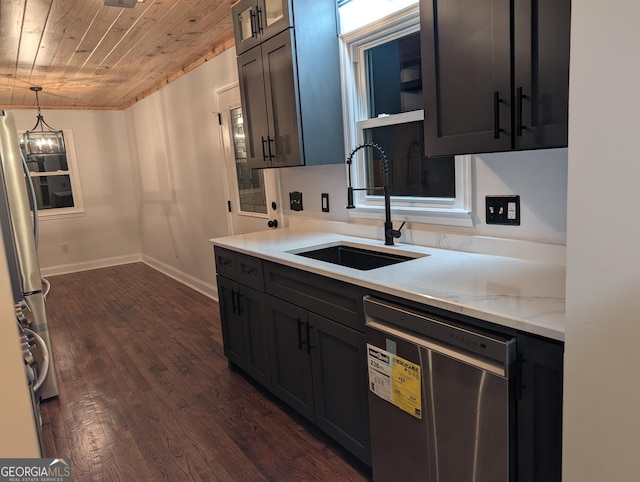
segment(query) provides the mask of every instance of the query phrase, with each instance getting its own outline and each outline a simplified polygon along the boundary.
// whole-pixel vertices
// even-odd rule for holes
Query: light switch
[[[486,224],[492,224],[515,225],[520,225],[520,197],[517,195],[511,195],[507,196],[486,196]]]
[[[302,198],[302,193],[297,191],[294,191],[289,193],[290,201],[290,209],[294,211],[302,211],[303,209]]]

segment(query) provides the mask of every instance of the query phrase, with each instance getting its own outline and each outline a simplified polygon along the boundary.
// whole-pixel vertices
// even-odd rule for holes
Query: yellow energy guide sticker
[[[369,377],[369,388],[373,393],[419,419],[422,419],[421,402],[421,371],[420,366],[372,345],[367,344],[368,369]]]

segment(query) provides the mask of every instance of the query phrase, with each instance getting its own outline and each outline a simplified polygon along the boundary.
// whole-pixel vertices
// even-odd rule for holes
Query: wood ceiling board
[[[142,4],[146,8],[130,9],[120,9],[121,11],[128,10],[134,11],[137,15],[132,14],[128,15],[123,14],[113,23],[108,31],[96,46],[90,57],[82,66],[82,70],[89,75],[111,74],[112,68],[116,66],[121,53],[130,49],[130,45],[134,45],[161,19],[169,14],[173,9],[174,5],[162,2],[153,2],[148,5]],[[96,72],[101,68],[102,72]]]
[[[229,36],[226,30],[214,27],[218,24],[230,23],[230,8],[210,10],[210,2],[203,2],[188,14],[188,21],[181,22],[180,27],[171,29],[171,35],[169,41],[165,40],[163,49],[151,49],[150,46],[156,45],[150,35],[146,37],[122,57],[122,61],[118,63],[116,67],[119,71],[131,73],[126,86],[121,87],[122,91],[127,87],[132,94],[131,99],[140,97],[139,92],[155,91],[160,85],[165,85],[168,78],[164,73],[170,71],[183,75],[185,68],[197,61],[213,49],[209,39],[216,38],[216,44],[228,44]],[[135,75],[139,70],[140,61],[144,62],[146,75]],[[221,19],[213,16],[214,12],[224,15],[226,10],[227,18]],[[198,30],[204,26],[207,33],[204,34]],[[165,30],[161,29],[162,35],[166,36]],[[109,84],[110,88],[116,88],[114,84]],[[202,42],[199,46],[196,39]],[[181,61],[176,64],[176,58]],[[145,50],[148,54],[144,55]],[[226,2],[217,2],[223,4]]]
[[[31,97],[35,105],[35,95],[27,88],[33,85],[30,81],[35,62],[42,44],[43,34],[49,16],[51,11],[52,0],[28,0],[25,5],[20,40],[20,44],[15,73],[15,89],[12,96],[12,103],[24,103],[28,101],[27,96]]]
[[[36,84],[44,87],[40,97],[42,108],[116,109],[125,108],[233,45],[233,34],[231,28],[231,6],[234,0],[149,0],[131,9],[105,7],[100,0],[0,0],[0,105],[4,108],[34,108],[35,96],[28,88]],[[23,49],[20,38],[23,29],[26,33]]]
[[[138,26],[127,34],[126,42],[122,42],[105,57],[103,63],[96,68],[94,73],[100,75],[107,73],[115,69],[121,72],[127,72],[134,73],[140,70],[140,62],[146,62],[146,58],[161,50],[167,41],[166,37],[179,28],[180,23],[184,22],[193,5],[199,3],[197,0],[190,2],[181,2],[172,5],[172,8],[159,18],[154,18],[150,25],[149,24]]]
[[[76,50],[102,8],[102,1],[90,0],[82,2],[75,0],[54,0],[49,18],[43,34],[42,46],[34,63],[34,67],[29,81],[30,85],[42,85],[41,102],[42,106],[50,106],[72,105],[76,103],[75,97],[80,97],[82,89],[69,88],[69,65],[76,54]]]
[[[17,67],[17,60],[19,53],[20,38],[22,27],[22,20],[25,4],[25,0],[10,0],[6,1],[0,1],[0,99],[6,98],[11,104],[13,97],[12,93],[15,88],[15,74]]]

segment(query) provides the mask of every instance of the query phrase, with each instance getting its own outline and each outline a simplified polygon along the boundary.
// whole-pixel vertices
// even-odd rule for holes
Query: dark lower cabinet
[[[215,253],[220,313],[225,354],[230,363],[240,368],[366,464],[370,465],[370,446],[364,325],[362,301],[364,290],[353,285],[274,263],[216,246]]]
[[[562,470],[562,433],[563,365],[564,343],[519,333],[517,340],[518,350],[521,357],[521,377],[517,409],[518,437],[518,482],[560,482]]]
[[[216,247],[216,259],[219,301],[225,354],[231,363],[239,367],[366,464],[371,466],[368,389],[363,302],[364,288],[243,254]],[[517,349],[521,363],[518,377],[512,386],[516,403],[517,443],[511,448],[516,452],[518,482],[560,482],[562,461],[562,419],[563,343],[517,332]],[[462,316],[458,321],[474,323]],[[399,432],[398,443],[403,443]]]
[[[268,340],[271,352],[272,392],[301,414],[310,420],[314,422],[313,391],[313,383],[311,369],[311,359],[309,355],[308,334],[308,314],[306,310],[276,298],[267,296],[267,314]]]
[[[271,388],[271,380],[268,347],[265,341],[267,334],[265,315],[265,295],[261,292],[218,275],[217,279],[224,348],[224,352],[229,360],[242,369],[267,388]]]
[[[370,440],[368,402],[368,384],[366,368],[366,347],[364,334],[313,313],[309,313],[310,340],[314,394],[315,420],[317,425],[365,463],[370,464]]]
[[[364,334],[275,297],[267,296],[267,321],[271,354],[272,389],[274,393],[365,463],[370,465],[370,450],[365,343]]]

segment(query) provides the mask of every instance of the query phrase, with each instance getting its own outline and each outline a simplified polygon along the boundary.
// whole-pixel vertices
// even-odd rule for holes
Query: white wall
[[[568,218],[567,249],[567,308],[565,369],[564,482],[638,481],[640,477],[640,413],[640,352],[638,345],[640,333],[640,223],[637,218],[640,140],[640,97],[638,93],[640,37],[637,21],[640,16],[640,2],[624,0],[581,0],[572,3]]]
[[[219,129],[214,102],[214,91],[237,81],[235,48],[231,48],[126,110],[127,125],[129,129],[136,175],[135,186],[137,211],[139,215],[141,247],[144,259],[157,268],[206,293],[214,294],[215,274],[212,250],[208,242],[210,238],[227,235],[226,202],[224,183],[224,163],[219,138]]]
[[[135,207],[130,153],[124,113],[119,111],[70,111],[46,110],[42,112],[47,123],[57,129],[72,129],[75,142],[77,165],[81,182],[85,211],[84,216],[61,219],[42,219],[40,227],[39,258],[41,267],[45,275],[131,261],[140,258],[140,250],[137,213]],[[15,110],[14,114],[19,133],[32,128],[36,119],[36,110]],[[62,244],[67,244],[68,252],[64,254]]]
[[[415,230],[429,230],[477,236],[489,236],[539,242],[565,244],[566,237],[567,153],[567,149],[548,150],[475,155],[472,162],[474,185],[474,228],[452,228],[444,226],[414,224],[408,227]],[[280,170],[280,178],[285,214],[292,217],[316,218],[325,220],[349,222],[349,215],[346,209],[346,171],[343,164],[326,166],[289,168]],[[521,226],[485,225],[485,195],[519,194],[521,198]],[[295,213],[288,209],[289,191],[302,191],[304,211]],[[323,192],[330,193],[330,213],[321,212],[320,199]]]

